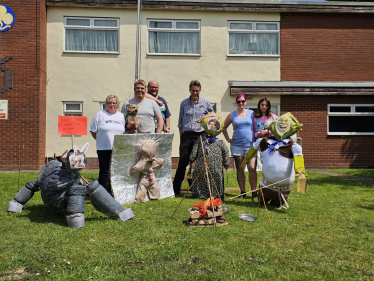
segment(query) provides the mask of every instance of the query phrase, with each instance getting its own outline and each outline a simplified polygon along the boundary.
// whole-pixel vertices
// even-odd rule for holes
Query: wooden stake
[[[211,204],[213,213],[215,229],[217,230],[216,218],[214,209],[213,200],[212,194],[210,186],[210,182],[208,172],[206,159],[205,157],[204,146],[203,144],[201,135],[200,134],[200,139],[202,151],[203,153],[205,170],[207,179],[207,184],[209,191],[211,200]]]
[[[62,158],[68,151],[69,150],[65,150],[61,155],[60,157]]]
[[[72,143],[72,149],[74,146],[74,135],[71,135]]]
[[[262,191],[261,189],[261,193],[263,200],[266,212],[269,219],[270,225],[271,223],[270,216],[269,216],[266,205],[264,198],[264,196]]]

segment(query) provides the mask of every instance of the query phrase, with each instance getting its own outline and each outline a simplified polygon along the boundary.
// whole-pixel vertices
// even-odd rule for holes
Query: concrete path
[[[362,183],[368,185],[373,185],[374,187],[374,178],[370,178],[357,176],[353,176],[344,174],[335,173],[326,171],[323,169],[308,169],[307,172],[312,172],[329,176],[332,176],[354,181]]]

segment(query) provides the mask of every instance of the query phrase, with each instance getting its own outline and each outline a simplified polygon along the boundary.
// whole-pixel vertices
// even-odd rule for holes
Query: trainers
[[[248,195],[244,193],[247,193],[245,191],[241,191],[241,195],[242,193],[241,198],[246,198],[247,196]]]
[[[258,198],[258,194],[256,190],[255,192],[252,192],[252,199]]]

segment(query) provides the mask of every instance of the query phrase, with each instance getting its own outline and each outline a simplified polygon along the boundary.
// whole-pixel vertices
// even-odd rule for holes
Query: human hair
[[[240,94],[236,96],[236,101],[237,103],[238,99],[243,97],[245,100],[246,102],[247,100],[247,99],[245,95],[244,94]]]
[[[255,117],[261,117],[262,115],[261,109],[260,108],[260,104],[264,101],[266,101],[268,106],[268,108],[266,112],[266,116],[269,117],[271,117],[271,104],[267,97],[264,97],[260,99],[258,103],[257,110],[257,114],[256,112]]]
[[[146,82],[144,80],[140,79],[138,81],[137,79],[134,83],[134,90],[136,86],[136,85],[140,84],[143,85],[146,89]]]
[[[198,86],[201,91],[201,83],[197,80],[192,80],[189,85],[189,90],[191,90],[193,86]]]
[[[108,95],[105,102],[105,107],[107,110],[109,102],[109,101],[113,99],[115,99],[117,104],[117,108],[119,108],[120,104],[118,97],[115,95]]]

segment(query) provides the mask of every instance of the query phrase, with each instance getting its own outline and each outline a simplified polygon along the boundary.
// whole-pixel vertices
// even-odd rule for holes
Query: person
[[[189,158],[194,144],[201,135],[205,135],[205,132],[201,125],[195,121],[202,118],[206,113],[214,111],[209,101],[201,97],[200,98],[201,86],[200,82],[196,80],[192,80],[189,85],[190,97],[181,102],[178,124],[180,137],[179,158],[178,168],[177,168],[173,183],[173,187],[175,195],[180,195],[181,184],[184,180],[186,169],[189,163]]]
[[[265,97],[264,97],[259,100],[257,108],[257,112],[254,116],[254,122],[253,124],[255,132],[255,139],[262,138],[266,136],[269,137],[273,136],[271,132],[267,129],[265,129],[267,126],[271,124],[271,122],[277,119],[277,115],[273,114],[271,111],[271,105],[270,100],[269,100]]]
[[[148,84],[148,93],[145,94],[145,97],[153,100],[159,105],[162,116],[164,121],[163,132],[165,133],[169,133],[170,131],[170,116],[171,116],[166,100],[158,95],[159,91],[159,85],[157,81],[151,80]],[[157,129],[157,121],[155,118],[155,126],[156,124],[155,132]]]
[[[110,180],[108,180],[109,176],[110,164],[114,139],[115,135],[123,134],[125,130],[125,120],[123,114],[118,111],[119,103],[119,98],[115,95],[108,95],[105,102],[105,109],[96,113],[92,120],[90,127],[90,132],[92,136],[96,141],[97,152],[99,163],[99,184],[103,186],[113,196],[111,188]]]
[[[235,164],[237,168],[237,179],[243,199],[246,197],[245,184],[245,174],[240,168],[243,159],[255,140],[253,125],[253,111],[245,109],[247,102],[246,95],[241,94],[236,97],[237,110],[234,111],[227,116],[224,123],[223,132],[226,141],[230,143],[230,147],[231,153],[234,158]],[[256,162],[255,156],[248,165],[249,181],[252,191],[256,190],[257,183]],[[227,131],[229,125],[233,123],[233,137],[229,138]],[[252,199],[257,196],[257,192],[252,192]]]
[[[230,163],[230,158],[229,151],[224,142],[215,137],[220,133],[220,129],[223,124],[223,119],[208,114],[205,118],[209,118],[208,123],[205,129],[206,135],[202,139],[198,139],[193,146],[190,158],[190,163],[196,161],[192,177],[192,181],[194,183],[191,189],[193,198],[197,198],[206,199],[211,197],[210,194],[211,191],[213,197],[223,200],[225,194],[224,183],[223,166],[227,170]],[[204,167],[206,158],[209,171],[210,191],[209,190],[207,182],[207,178]],[[222,123],[221,125],[220,119]]]
[[[122,107],[121,111],[125,117],[128,113],[127,104],[134,104],[138,106],[138,111],[137,115],[139,120],[139,124],[138,133],[154,133],[155,124],[153,119],[157,119],[158,123],[156,133],[161,133],[163,128],[163,119],[159,107],[156,102],[150,99],[145,98],[146,84],[144,80],[138,80],[134,82],[134,98],[127,101],[125,103]]]

